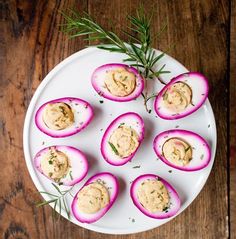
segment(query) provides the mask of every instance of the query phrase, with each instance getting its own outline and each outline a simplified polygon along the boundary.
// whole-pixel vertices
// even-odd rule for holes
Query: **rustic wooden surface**
[[[231,32],[230,47],[230,102],[229,107],[230,105],[230,139],[229,137],[230,143],[230,152],[229,150],[230,156],[230,182],[229,180],[230,186],[230,222],[231,228],[230,232],[231,234],[231,238],[236,238],[236,227],[232,225],[236,225],[236,99],[236,62],[236,1],[231,2],[231,24],[230,28]]]
[[[189,69],[202,72],[209,78],[211,88],[210,99],[215,113],[218,132],[218,141],[217,152],[214,166],[206,185],[193,204],[174,220],[158,228],[140,234],[117,236],[99,234],[76,226],[64,219],[56,223],[52,221],[50,206],[38,209],[34,204],[41,199],[28,173],[24,159],[22,148],[22,131],[24,118],[28,104],[35,90],[47,73],[57,64],[67,56],[85,47],[85,43],[80,39],[68,40],[67,36],[58,31],[58,25],[63,19],[58,10],[64,10],[75,6],[80,10],[88,11],[99,23],[108,28],[112,25],[122,36],[121,29],[126,26],[125,14],[134,12],[139,1],[133,0],[87,0],[75,1],[71,0],[53,1],[43,0],[39,1],[27,0],[16,1],[12,0],[6,1],[0,0],[0,63],[1,67],[0,86],[0,137],[1,167],[0,180],[1,184],[0,197],[0,238],[40,238],[44,239],[59,238],[95,239],[104,238],[125,238],[129,239],[140,238],[205,238],[229,238],[231,229],[231,238],[236,238],[236,234],[229,222],[235,223],[235,166],[235,131],[231,135],[231,169],[229,166],[227,142],[227,135],[229,131],[227,120],[230,112],[232,129],[235,125],[235,104],[231,105],[234,109],[229,112],[228,108],[229,90],[229,80],[231,79],[230,99],[235,99],[236,60],[235,15],[235,1],[219,0],[185,0],[181,1],[169,0],[150,0],[142,1],[146,9],[154,8],[153,31],[157,31],[166,19],[169,25],[166,32],[159,41],[154,42],[153,47],[164,50],[174,43],[175,47],[170,54],[181,62]],[[229,180],[229,171],[234,175],[234,180]],[[234,205],[229,209],[229,200],[234,200]],[[231,193],[229,193],[229,185],[231,185]]]

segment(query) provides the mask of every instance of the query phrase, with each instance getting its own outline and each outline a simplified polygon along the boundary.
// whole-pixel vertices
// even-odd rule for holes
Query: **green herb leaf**
[[[69,175],[71,180],[73,180],[72,171],[69,171]]]
[[[56,199],[50,199],[52,200],[41,202],[36,204],[36,207],[40,207],[54,202],[58,200]]]
[[[66,203],[65,198],[68,192],[71,196],[71,192],[73,188],[73,186],[71,186],[68,190],[62,191],[53,183],[52,184],[57,191],[58,191],[59,195],[52,194],[47,192],[40,192],[40,193],[49,195],[50,196],[54,197],[54,198],[47,201],[41,202],[35,205],[38,207],[47,205],[51,203],[54,203],[52,214],[53,218],[60,218],[62,207],[62,202],[63,204],[63,208],[65,209],[68,219],[70,219],[70,211]],[[59,209],[59,215],[56,214],[56,209],[58,205]]]
[[[118,151],[114,145],[110,142],[108,142],[111,148],[116,155],[119,155]]]
[[[70,219],[70,212],[68,208],[67,207],[64,197],[62,198],[63,202],[64,208],[66,212],[68,219]]]
[[[134,166],[133,169],[136,169],[141,167],[139,164],[138,166]]]
[[[190,146],[189,146],[185,149],[185,153],[192,147]]]
[[[166,211],[170,208],[168,207],[166,207],[162,210],[165,211]]]
[[[56,209],[56,208],[58,200],[56,200],[54,204],[53,211],[52,215],[55,220],[56,218],[56,214],[57,216]]]
[[[119,123],[121,124],[117,127],[120,127],[126,124],[124,123]]]
[[[62,193],[58,186],[56,184],[52,183],[52,184],[57,191],[62,195]]]
[[[42,194],[46,194],[50,196],[57,197],[57,195],[50,193],[42,191],[38,191]]]

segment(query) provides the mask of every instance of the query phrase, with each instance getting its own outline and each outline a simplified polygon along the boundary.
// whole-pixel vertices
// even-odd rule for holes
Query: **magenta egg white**
[[[91,223],[95,222],[105,215],[112,206],[117,198],[119,190],[119,187],[117,178],[112,174],[108,172],[104,172],[96,174],[89,179],[77,193],[74,198],[71,207],[74,216],[79,222],[86,223]],[[110,200],[108,205],[100,210],[96,213],[92,214],[87,214],[79,211],[77,207],[78,195],[78,194],[83,188],[84,187],[92,183],[99,181],[97,182],[102,181],[104,182],[109,193]]]
[[[130,190],[130,195],[135,206],[144,214],[149,217],[156,219],[165,219],[173,216],[179,211],[181,203],[180,200],[178,193],[175,190],[168,182],[156,175],[152,174],[145,174],[138,177],[132,182]],[[143,181],[148,180],[148,179],[153,180],[159,180],[163,183],[166,188],[168,192],[169,198],[170,198],[169,207],[167,211],[152,213],[143,207],[138,198],[137,193],[138,188]]]
[[[137,69],[128,65],[124,64],[116,63],[109,63],[111,64],[106,64],[99,67],[93,72],[92,78],[91,82],[93,87],[98,94],[103,97],[113,101],[122,102],[130,101],[138,97],[142,93],[144,86],[144,81],[142,77],[139,73]],[[115,96],[110,93],[106,87],[104,87],[105,76],[106,72],[111,70],[115,70],[117,68],[124,68],[128,71],[132,73],[136,76],[136,87],[134,91],[130,94],[126,96]]]
[[[174,168],[185,171],[196,171],[204,168],[209,164],[211,157],[211,152],[210,147],[206,140],[199,135],[195,133],[190,131],[177,129],[172,129],[174,130],[169,130],[161,133],[155,137],[153,144],[153,146],[154,150],[159,158],[166,164]],[[181,139],[185,141],[192,147],[193,147],[192,152],[192,158],[188,165],[182,166],[176,165],[169,161],[163,156],[162,151],[163,144],[170,138],[177,138]]]
[[[200,73],[196,72],[186,72],[188,73],[181,74],[171,80],[159,93],[154,102],[154,107],[156,114],[160,117],[164,119],[171,120],[182,118],[191,114],[200,108],[206,100],[209,92],[209,88],[208,81],[206,77]],[[182,112],[178,113],[174,113],[168,109],[163,105],[163,97],[167,89],[175,83],[178,83],[176,82],[181,82],[185,83],[191,88],[192,92],[192,104],[189,104],[186,109]]]
[[[101,152],[104,159],[110,164],[115,166],[119,166],[123,165],[132,159],[137,151],[144,137],[144,124],[143,120],[139,114],[133,112],[129,112],[119,116],[111,122],[111,123],[106,130],[103,136],[101,143]],[[130,127],[137,132],[138,136],[139,145],[135,151],[130,155],[127,157],[121,158],[115,154],[114,153],[108,143],[110,137],[114,130],[116,130],[121,124],[125,126]]]
[[[70,136],[79,132],[83,129],[88,126],[88,125],[91,121],[93,117],[93,110],[90,104],[87,102],[81,99],[72,97],[65,97],[63,98],[55,99],[47,102],[42,105],[37,111],[35,117],[35,123],[39,130],[48,135],[55,138],[66,137]],[[74,114],[74,118],[75,122],[68,128],[60,130],[54,130],[47,127],[43,120],[43,112],[46,105],[52,103],[64,103],[70,106]]]
[[[51,148],[55,148],[55,150],[62,152],[68,157],[69,161],[70,168],[66,176],[62,178],[61,177],[60,183],[66,186],[70,186],[74,185],[79,182],[87,175],[88,169],[88,162],[84,154],[78,149],[70,146],[60,145],[55,145],[57,146],[53,146],[47,147],[41,150],[35,155],[34,160],[34,164],[36,168],[39,172],[50,180],[54,181],[53,180],[45,175],[41,167],[41,161]]]

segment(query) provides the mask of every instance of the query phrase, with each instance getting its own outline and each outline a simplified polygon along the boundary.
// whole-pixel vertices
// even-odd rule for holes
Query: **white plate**
[[[75,195],[78,190],[89,177],[98,172],[107,171],[114,173],[119,178],[120,184],[120,192],[117,200],[114,205],[106,215],[94,224],[81,224],[72,216],[70,221],[85,228],[99,232],[114,234],[125,234],[139,232],[157,227],[172,219],[158,220],[146,217],[133,204],[129,195],[130,182],[140,175],[147,173],[153,173],[162,177],[172,184],[179,194],[182,202],[180,213],[196,198],[204,185],[212,168],[215,154],[216,144],[216,132],[215,121],[211,106],[208,100],[198,111],[182,119],[171,121],[163,120],[156,116],[153,110],[150,115],[144,110],[142,96],[134,101],[121,103],[117,102],[113,102],[102,98],[95,92],[91,85],[91,75],[95,68],[103,64],[115,62],[121,62],[125,55],[103,51],[96,48],[87,48],[72,55],[56,66],[45,78],[36,91],[31,101],[26,115],[24,129],[24,150],[27,166],[34,183],[39,191],[55,192],[51,182],[36,171],[33,165],[33,158],[36,153],[44,147],[57,144],[71,145],[80,149],[87,155],[90,166],[89,172],[86,178],[72,190]],[[152,147],[154,137],[162,131],[176,127],[177,125],[181,129],[191,130],[203,136],[210,144],[212,151],[212,158],[210,164],[205,169],[195,172],[183,172],[169,167],[157,158]],[[90,103],[94,109],[95,115],[94,119],[86,129],[75,135],[70,137],[59,139],[52,138],[44,134],[37,129],[34,122],[34,115],[39,106],[49,100],[66,96],[70,96],[82,98]],[[111,121],[119,115],[129,111],[134,111],[138,113],[143,117],[145,124],[145,138],[133,160],[125,165],[120,167],[114,167],[105,162],[100,153],[100,142],[104,131]],[[158,62],[157,68],[166,63],[166,69],[172,72],[162,77],[167,83],[174,76],[187,71],[186,68],[174,59],[167,55]],[[155,85],[157,88],[152,91],[160,90],[163,86],[157,81]],[[72,198],[69,194],[66,199],[69,206],[71,204]],[[47,200],[51,199],[46,195],[42,195]],[[64,209],[61,214],[66,217]],[[152,107],[153,100],[150,100],[150,106]],[[104,100],[103,105],[98,101]],[[140,165],[140,168],[132,168]],[[172,173],[168,172],[172,169]]]

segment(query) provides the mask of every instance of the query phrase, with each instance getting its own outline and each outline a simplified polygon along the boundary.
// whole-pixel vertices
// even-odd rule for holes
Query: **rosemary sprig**
[[[142,95],[144,99],[144,104],[148,113],[147,102],[150,98],[147,91],[147,80],[155,78],[159,80],[161,83],[166,84],[158,77],[162,74],[170,73],[168,71],[164,70],[165,66],[164,64],[159,70],[155,71],[154,68],[155,64],[164,56],[164,53],[157,55],[155,50],[151,46],[152,42],[151,33],[151,26],[152,14],[148,17],[143,8],[144,7],[139,7],[136,12],[136,16],[126,16],[131,25],[129,28],[131,32],[126,31],[122,31],[128,36],[128,43],[124,43],[122,39],[118,35],[111,31],[106,30],[95,21],[92,18],[89,14],[85,13],[82,16],[79,12],[71,10],[71,16],[65,13],[62,13],[65,19],[65,24],[62,24],[62,31],[68,34],[71,38],[81,36],[87,35],[86,40],[91,41],[98,40],[102,43],[96,46],[100,49],[106,50],[112,52],[124,53],[128,56],[123,62],[129,62],[130,65],[136,67],[146,80],[146,90]],[[166,28],[166,24],[156,36],[157,38]],[[111,45],[104,45],[108,43]]]
[[[53,187],[56,189],[59,194],[59,195],[54,194],[43,191],[40,191],[41,194],[45,194],[51,197],[53,199],[50,199],[50,200],[37,203],[36,206],[39,207],[44,206],[49,204],[54,203],[53,207],[53,211],[52,212],[53,218],[56,218],[56,211],[57,205],[59,208],[59,213],[61,216],[61,212],[63,208],[66,212],[68,220],[69,218],[70,220],[70,211],[68,206],[66,203],[65,198],[68,193],[72,196],[71,193],[73,186],[68,189],[69,190],[61,191],[60,189],[56,184],[52,183]]]

